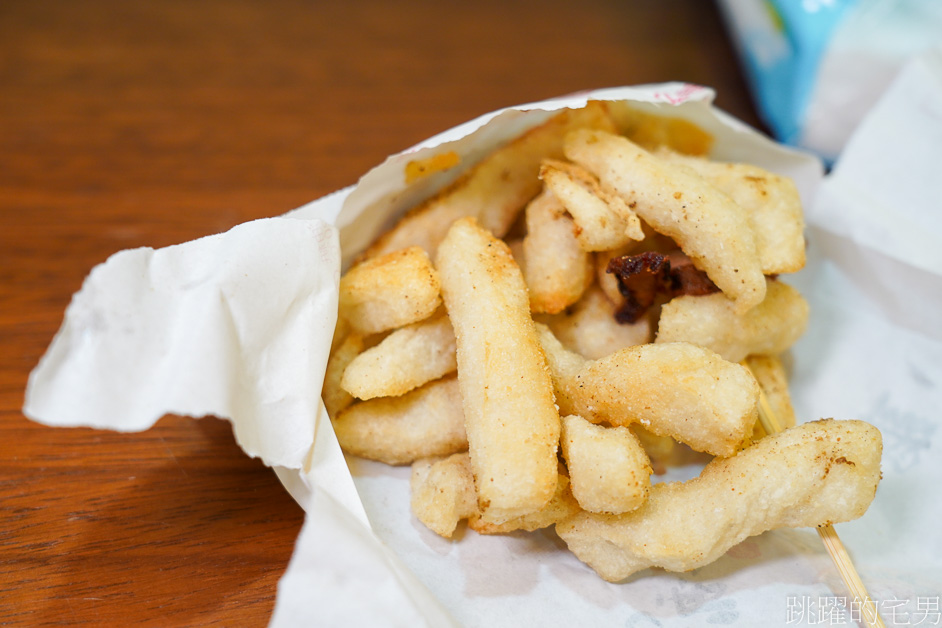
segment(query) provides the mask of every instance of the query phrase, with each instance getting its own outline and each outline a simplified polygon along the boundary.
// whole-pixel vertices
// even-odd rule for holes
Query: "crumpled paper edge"
[[[23,411],[32,420],[55,426],[81,426],[128,431],[146,430],[165,414],[228,417],[238,443],[248,455],[262,458],[266,464],[300,467],[310,450],[327,356],[307,350],[323,337],[330,338],[336,323],[340,252],[336,229],[324,221],[271,218],[246,222],[223,233],[156,250],[147,247],[121,251],[93,269],[67,308],[64,321],[38,366],[30,373]]]

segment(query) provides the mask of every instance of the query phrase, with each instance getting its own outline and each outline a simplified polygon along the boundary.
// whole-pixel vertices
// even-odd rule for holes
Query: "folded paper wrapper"
[[[794,178],[809,212],[809,268],[788,279],[802,290],[814,308],[810,330],[793,350],[793,396],[799,416],[867,419],[884,432],[884,479],[868,515],[839,529],[875,599],[908,600],[908,612],[917,612],[917,600],[942,594],[936,558],[942,555],[935,488],[942,477],[942,431],[935,415],[942,378],[942,259],[929,238],[942,236],[938,213],[916,200],[942,198],[939,177],[925,176],[942,155],[942,65],[935,59],[901,77],[895,91],[921,88],[920,102],[888,96],[842,164],[822,185],[818,161],[775,144],[711,106],[711,90],[677,83],[589,92],[488,114],[387,159],[354,186],[277,217],[242,224],[225,233],[166,248],[123,251],[92,271],[68,308],[62,327],[30,379],[23,413],[40,423],[132,431],[146,429],[165,413],[229,418],[240,447],[269,464],[306,512],[305,522],[279,589],[272,625],[374,625],[397,626],[648,625],[757,624],[781,617],[799,601],[847,594],[813,530],[784,530],[749,539],[711,565],[683,575],[648,570],[621,584],[606,583],[570,554],[551,531],[490,537],[459,531],[451,542],[424,528],[409,512],[408,470],[342,456],[319,396],[335,320],[340,269],[401,211],[433,192],[498,144],[545,119],[561,107],[580,107],[589,99],[629,100],[641,108],[694,121],[716,137],[713,158],[754,163]],[[406,162],[453,150],[462,158],[460,167],[405,185]],[[896,149],[919,137],[926,153],[889,155],[880,144],[888,132]],[[902,185],[912,193],[904,207],[891,192]],[[896,113],[897,108],[921,108],[922,119]],[[921,196],[920,186],[935,186],[935,196]]]

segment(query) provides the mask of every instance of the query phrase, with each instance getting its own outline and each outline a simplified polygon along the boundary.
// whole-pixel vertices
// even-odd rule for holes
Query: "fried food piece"
[[[576,229],[572,219],[560,202],[551,192],[546,190],[527,205],[526,212],[527,235],[523,238],[523,258],[527,261],[522,269],[529,293],[531,311],[535,313],[558,313],[576,301],[594,280],[593,257],[581,248],[576,238]]]
[[[658,232],[671,237],[684,252],[736,305],[737,311],[745,312],[762,301],[766,287],[750,221],[746,211],[690,169],[671,165],[660,160],[626,138],[601,131],[583,129],[572,132],[566,137],[565,150],[566,156],[598,177],[601,183],[617,192],[642,219]]]
[[[467,216],[476,217],[482,226],[500,238],[504,236],[525,204],[539,193],[541,186],[538,176],[541,161],[546,158],[561,158],[563,138],[571,130],[584,127],[614,130],[605,103],[591,102],[583,109],[561,111],[542,124],[532,129],[491,153],[450,185],[403,216],[394,227],[379,237],[363,256],[372,257],[414,245],[420,246],[433,255],[454,220]]]
[[[681,296],[673,299],[662,307],[658,327],[656,343],[688,342],[707,348],[732,362],[738,362],[751,354],[776,355],[790,347],[806,330],[809,312],[808,304],[797,290],[780,281],[767,280],[766,296],[760,304],[745,313],[738,313],[734,304],[720,294],[701,296]]]
[[[556,531],[578,558],[612,583],[648,567],[660,567],[672,571],[686,571],[708,564],[746,538],[775,528],[817,526],[852,520],[863,515],[873,498],[880,478],[881,436],[878,430],[865,422],[824,420],[798,426],[761,440],[733,457],[711,461],[698,478],[686,482],[655,484],[645,504],[638,510],[620,516],[582,513],[556,525]]]
[[[439,248],[437,266],[441,277],[443,299],[457,339],[458,375],[474,474],[482,515],[488,523],[498,523],[539,510],[553,497],[556,488],[559,415],[554,403],[552,383],[530,313],[529,298],[522,274],[513,259],[508,246],[480,227],[473,218],[465,218],[455,222]]]
[[[561,449],[568,468],[573,494],[582,509],[591,512],[619,514],[634,510],[643,504],[649,492],[652,469],[646,453],[638,439],[628,428],[595,425],[576,415],[569,415],[562,418]]]
[[[414,462],[410,482],[412,511],[419,520],[431,530],[446,538],[451,538],[460,520],[468,519],[470,528],[481,534],[504,534],[519,530],[531,531],[551,526],[576,514],[580,509],[569,489],[569,480],[562,472],[558,475],[556,493],[546,506],[535,512],[509,520],[501,524],[486,523],[480,516],[469,454],[459,453],[443,459],[425,459]]]
[[[747,211],[754,232],[762,271],[765,275],[797,272],[805,265],[804,221],[800,198],[794,182],[790,179],[750,164],[717,162],[665,151],[657,154],[666,162],[691,168]]]
[[[355,400],[341,385],[343,375],[348,365],[363,351],[364,345],[363,337],[358,334],[349,334],[337,347],[331,354],[326,365],[325,379],[322,389],[322,397],[329,417],[336,417],[340,412],[351,404]]]
[[[365,400],[377,397],[401,395],[422,385],[455,371],[457,367],[455,336],[449,320],[445,314],[395,330],[375,346],[357,355],[346,367],[341,382],[342,388],[355,397]]]
[[[713,352],[687,343],[651,344],[628,347],[596,361],[588,361],[564,348],[547,327],[537,324],[551,373],[561,414],[577,414],[595,423],[603,422],[624,426],[637,422],[655,434],[672,437],[696,450],[719,456],[732,456],[751,433],[757,417],[758,384],[745,367],[725,361]]]
[[[633,324],[619,323],[615,317],[615,306],[597,285],[589,288],[579,301],[563,312],[556,315],[539,317],[539,321],[547,325],[566,348],[588,359],[598,359],[624,347],[648,343],[653,339],[653,330],[649,319],[643,318]]]
[[[410,484],[412,513],[429,529],[446,538],[451,538],[460,521],[478,515],[477,496],[474,485],[469,456],[466,452],[454,454],[444,459],[421,459],[413,463]]]
[[[340,315],[349,322],[352,329],[359,334],[372,334],[419,321],[431,315],[441,304],[439,278],[427,254],[420,247],[410,247],[367,260],[353,267],[340,279],[339,302]]]
[[[603,251],[615,249],[644,238],[640,220],[619,196],[609,191],[603,190],[597,179],[584,169],[572,164],[555,160],[546,160],[540,168],[540,177],[546,186],[559,200],[572,217],[578,229],[576,235],[580,247],[586,251]]]
[[[408,464],[419,458],[446,455],[465,450],[467,445],[460,393],[456,379],[452,377],[433,382],[399,397],[382,397],[350,405],[332,420],[332,424],[342,449],[350,454],[394,465]]]
[[[781,428],[785,429],[796,425],[796,418],[789,392],[787,374],[781,360],[778,356],[759,355],[750,355],[743,362],[755,377],[772,410]],[[762,427],[761,422],[757,422],[752,438],[756,440],[766,435],[765,431]]]
[[[488,535],[505,534],[520,530],[531,532],[535,530],[549,527],[574,515],[580,511],[579,505],[572,494],[570,480],[566,475],[560,473],[557,477],[555,493],[548,503],[540,509],[532,513],[513,518],[499,524],[492,523],[477,515],[470,517],[468,523],[469,528],[479,533]]]

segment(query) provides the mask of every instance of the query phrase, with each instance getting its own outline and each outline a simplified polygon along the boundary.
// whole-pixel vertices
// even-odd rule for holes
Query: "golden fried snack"
[[[339,442],[344,451],[350,454],[394,465],[408,464],[419,458],[446,455],[465,450],[467,445],[460,393],[455,377],[435,381],[399,397],[381,397],[353,404],[334,417],[332,423]]]
[[[732,362],[738,362],[751,354],[776,355],[788,349],[806,330],[809,312],[808,304],[798,291],[783,282],[769,279],[767,283],[766,296],[760,304],[744,313],[738,313],[735,305],[719,293],[702,296],[681,296],[673,299],[662,307],[658,327],[656,343],[688,342],[707,348]]]
[[[547,325],[566,348],[588,359],[599,359],[621,348],[651,342],[653,335],[652,326],[648,318],[642,318],[634,324],[620,323],[615,319],[615,307],[599,286],[591,286],[579,301],[563,312],[550,316],[545,315],[534,319]]]
[[[750,355],[742,362],[753,374],[766,398],[777,421],[783,429],[796,425],[796,417],[789,393],[787,375],[781,360],[778,356],[758,355]],[[758,439],[766,434],[760,422],[756,423],[753,439]]]
[[[583,129],[571,133],[566,137],[565,150],[566,156],[598,177],[602,184],[616,191],[641,218],[657,231],[672,238],[683,251],[736,305],[737,311],[744,312],[761,302],[766,288],[751,224],[747,212],[725,195],[688,168],[678,168],[660,160],[626,138],[601,131]]]
[[[504,534],[519,530],[531,531],[548,527],[576,514],[580,509],[569,489],[569,479],[563,474],[558,475],[556,492],[552,499],[540,510],[499,524],[489,523],[480,518],[469,454],[459,453],[443,459],[426,459],[417,461],[413,464],[410,482],[412,511],[420,521],[433,531],[446,538],[450,538],[460,520],[467,519],[470,528],[481,534]]]
[[[584,251],[604,251],[619,248],[633,241],[643,240],[644,236],[638,216],[630,209],[622,198],[609,191],[603,190],[597,179],[581,167],[565,162],[547,159],[540,168],[540,176],[545,185],[562,204],[572,217],[577,227],[576,238]]]
[[[607,427],[593,424],[576,415],[562,417],[561,448],[569,473],[572,492],[581,509],[591,512],[619,514],[632,511],[642,505],[648,494],[652,469],[644,449],[636,436],[627,427]]]
[[[362,262],[351,268],[341,279],[339,289],[339,315],[347,320],[353,330],[361,334],[372,334],[419,321],[431,315],[441,304],[439,278],[426,252],[418,247],[410,247]]]
[[[527,233],[523,240],[523,258],[527,261],[522,268],[529,292],[531,311],[535,313],[557,313],[577,301],[594,279],[593,257],[581,248],[576,238],[576,227],[559,200],[550,191],[544,191],[528,204],[525,210]]]
[[[342,376],[341,387],[355,397],[364,400],[385,396],[398,396],[457,370],[455,337],[449,319],[444,314],[393,331],[377,345],[362,352],[349,362]]]
[[[348,365],[363,351],[364,345],[363,337],[358,334],[349,334],[337,347],[331,354],[327,362],[324,383],[322,389],[322,397],[329,417],[336,417],[340,412],[351,404],[355,400],[341,385],[343,375]]]
[[[413,514],[428,528],[443,537],[450,538],[461,520],[474,516],[478,513],[477,498],[468,453],[461,452],[442,459],[425,458],[414,462],[410,479],[411,507]]]
[[[557,477],[555,493],[548,503],[537,511],[513,518],[498,524],[492,523],[477,515],[470,517],[467,525],[476,532],[489,535],[504,534],[520,530],[529,531],[546,528],[577,514],[581,509],[572,494],[569,478],[561,472]]]
[[[456,219],[467,216],[476,217],[482,226],[499,237],[503,237],[527,202],[539,193],[541,186],[538,176],[541,161],[546,158],[562,158],[562,143],[566,133],[579,127],[614,129],[605,104],[591,101],[585,108],[573,110],[567,109],[561,111],[542,124],[521,135],[490,154],[450,185],[428,200],[409,211],[393,228],[381,235],[365,253],[364,257],[372,257],[417,244],[433,255],[451,225]]]
[[[552,376],[561,414],[577,414],[591,421],[624,426],[637,422],[655,434],[672,437],[696,450],[720,456],[732,456],[751,433],[757,414],[758,384],[745,367],[725,361],[713,352],[687,343],[651,344],[628,347],[596,361],[589,361],[565,349],[546,326],[537,324]]]
[[[708,564],[747,537],[780,527],[811,527],[856,519],[866,511],[874,496],[880,478],[881,434],[875,427],[860,421],[823,420],[798,426],[761,440],[733,457],[711,461],[698,478],[685,482],[654,485],[645,504],[638,510],[620,516],[581,513],[556,525],[557,532],[575,554],[608,581],[615,582],[647,567],[659,567],[672,571],[686,571]]]
[[[436,264],[442,281],[442,295],[457,338],[458,375],[474,474],[482,515],[488,523],[498,523],[539,510],[552,498],[556,488],[559,415],[554,403],[553,388],[530,312],[529,298],[522,274],[513,259],[508,246],[480,227],[474,219],[464,218],[455,222],[439,248]]]
[[[795,273],[805,265],[804,219],[799,194],[792,180],[750,164],[717,162],[665,151],[657,153],[659,157],[670,163],[689,167],[727,195],[747,212],[756,237],[756,245],[763,274]]]

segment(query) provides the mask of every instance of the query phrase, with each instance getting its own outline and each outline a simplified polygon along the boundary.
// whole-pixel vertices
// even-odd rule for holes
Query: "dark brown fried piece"
[[[720,291],[704,272],[696,268],[688,257],[679,252],[666,255],[655,251],[646,251],[641,253],[611,259],[607,267],[607,272],[615,275],[619,283],[619,290],[625,299],[615,315],[618,321],[624,323],[635,323],[654,305],[659,296],[666,296],[667,300],[682,295],[704,295]]]

